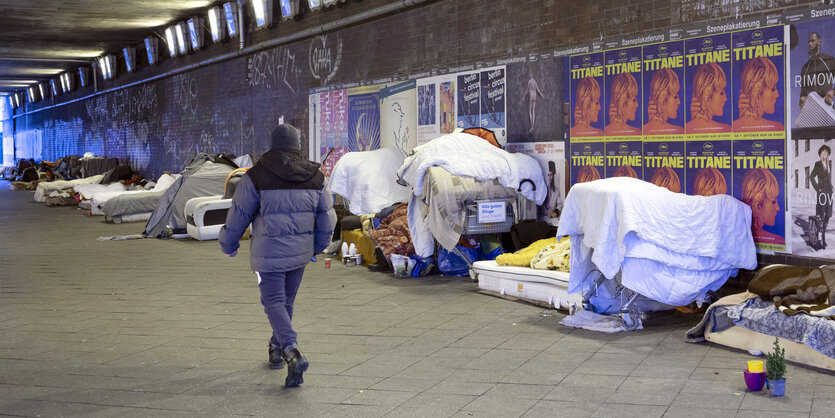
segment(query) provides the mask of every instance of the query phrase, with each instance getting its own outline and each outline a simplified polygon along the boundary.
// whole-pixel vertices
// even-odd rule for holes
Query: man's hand
[[[236,250],[231,253],[227,254],[230,257],[235,257],[237,255],[238,251]]]

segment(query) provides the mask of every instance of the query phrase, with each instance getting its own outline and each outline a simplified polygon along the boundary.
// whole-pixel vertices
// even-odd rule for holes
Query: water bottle
[[[341,248],[342,259],[343,258],[344,259],[348,256],[349,252],[349,246],[347,242],[343,241]]]
[[[349,255],[352,256],[356,256],[358,253],[357,249],[354,243],[352,242],[351,241],[349,248]]]

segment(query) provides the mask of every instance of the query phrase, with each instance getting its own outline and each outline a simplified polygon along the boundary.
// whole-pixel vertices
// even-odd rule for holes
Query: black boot
[[[308,369],[309,363],[296,347],[294,347],[290,350],[284,353],[288,367],[288,374],[285,381],[285,387],[293,387],[298,386],[303,383],[303,373]]]
[[[271,343],[269,343],[269,365],[271,369],[279,369],[283,368],[285,363],[285,359],[283,351],[280,347],[275,346]]]

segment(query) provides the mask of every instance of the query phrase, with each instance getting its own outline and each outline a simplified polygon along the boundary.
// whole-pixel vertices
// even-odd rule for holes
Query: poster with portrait
[[[791,120],[792,138],[832,138],[835,134],[835,109],[833,109],[833,96],[835,96],[835,47],[835,19],[830,17],[787,25],[789,35],[792,39],[792,47],[789,52],[789,91],[786,99],[791,110]]]
[[[633,47],[607,51],[604,53],[605,71],[604,83],[605,82],[603,107],[604,125],[604,134],[608,141],[640,141],[642,130],[641,90],[642,82],[642,47]]]
[[[510,143],[507,146],[507,151],[513,153],[523,153],[529,155],[538,161],[542,169],[548,190],[545,201],[537,209],[537,220],[546,222],[551,225],[557,226],[565,197],[564,182],[566,173],[565,166],[565,142]]]
[[[421,145],[440,136],[440,114],[439,109],[440,91],[439,79],[433,78],[416,79],[417,97],[417,145]]]
[[[499,144],[503,146],[507,143],[506,96],[506,71],[504,66],[481,70],[480,77],[481,86],[480,87],[480,117],[480,126],[493,132]]]
[[[789,201],[791,205],[791,219],[790,223],[791,237],[791,252],[796,255],[835,259],[835,230],[835,225],[830,226],[833,203],[832,163],[830,157],[833,144],[831,140],[817,139],[793,139],[789,144],[789,148],[793,149],[792,167],[788,181]]]
[[[602,141],[586,142],[570,141],[570,183],[571,185],[605,178],[606,160],[606,144]]]
[[[692,140],[685,143],[686,160],[685,158],[686,169],[685,179],[687,184],[686,194],[692,195],[709,196],[723,194],[732,195],[733,180],[732,141],[728,140]]]
[[[472,127],[480,127],[480,72],[471,72],[469,73],[462,73],[457,75],[457,107],[456,124],[458,128],[466,129]]]
[[[569,135],[572,142],[603,137],[603,129],[604,119],[602,114],[604,93],[604,54],[601,52],[589,54],[570,56],[570,86],[569,109],[571,125],[569,131]]]
[[[785,174],[784,139],[750,139],[733,141],[733,196],[752,208],[752,231],[758,250],[786,252],[785,209]]]
[[[690,140],[714,140],[731,139],[732,108],[732,68],[731,33],[724,33],[685,40],[685,132]]]
[[[619,141],[608,137],[605,143],[606,159],[605,178],[616,177],[630,177],[639,179],[643,179],[643,162],[642,141]]]
[[[645,139],[643,143],[643,180],[649,182],[677,193],[685,191],[686,168],[685,163],[685,142],[681,140],[653,140],[649,138],[662,138],[666,136],[652,136]]]
[[[380,147],[395,147],[400,149],[408,155],[416,145],[417,117],[417,111],[416,107],[417,99],[416,81],[414,79],[385,87],[380,90],[380,128],[381,142]]]
[[[564,139],[564,126],[563,84],[561,78],[556,76],[564,73],[563,58],[548,58],[534,57],[537,59],[509,63],[506,65],[507,115],[508,143],[519,142],[537,142]]]
[[[684,41],[667,42],[647,45],[643,46],[643,92],[642,108],[643,120],[642,134],[646,137],[653,136],[654,140],[669,141],[683,141],[685,115],[684,106]],[[682,157],[684,150],[682,145],[680,151]]]
[[[359,87],[348,89],[348,152],[376,150],[380,148],[380,96],[379,92],[381,85]]]
[[[733,117],[732,128],[736,138],[749,138],[753,132],[760,139],[785,139],[784,57],[783,42],[784,31],[782,26],[773,26],[753,30],[734,32],[732,41],[733,71],[732,81],[733,87]]]

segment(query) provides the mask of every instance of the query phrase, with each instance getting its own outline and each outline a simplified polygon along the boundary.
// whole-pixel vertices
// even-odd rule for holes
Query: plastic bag
[[[469,276],[469,266],[466,261],[456,254],[441,247],[438,252],[438,267],[442,274],[453,276]],[[474,249],[457,245],[456,248],[472,263],[480,259],[480,249]]]

